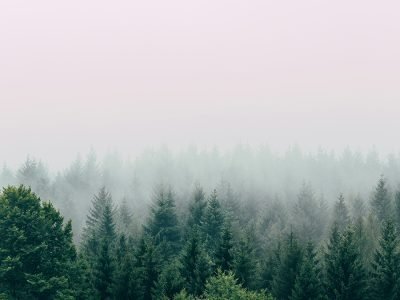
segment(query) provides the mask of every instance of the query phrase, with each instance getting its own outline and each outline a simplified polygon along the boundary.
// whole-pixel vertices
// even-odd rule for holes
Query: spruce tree
[[[374,260],[372,264],[373,271],[372,272],[372,283],[373,298],[377,300],[384,300],[399,299],[400,295],[399,285],[400,273],[400,263],[399,242],[396,229],[393,221],[389,220],[382,225],[382,235],[379,242],[379,246],[375,253]]]
[[[321,280],[321,276],[322,274],[318,260],[315,253],[313,244],[310,241],[307,245],[303,259],[299,274],[296,279],[290,300],[321,300],[325,299],[324,294],[323,284]]]
[[[254,287],[256,280],[256,265],[255,252],[249,240],[249,236],[244,236],[246,237],[242,237],[235,249],[234,254],[233,267],[234,273],[240,284],[242,284],[246,288],[250,288]]]
[[[227,222],[224,226],[220,243],[219,243],[215,256],[215,266],[220,269],[224,272],[231,270],[233,262],[233,245],[231,227],[229,222]]]
[[[182,276],[185,282],[185,288],[191,295],[199,296],[202,292],[207,279],[211,273],[211,262],[209,257],[206,253],[204,249],[200,238],[197,230],[193,230],[188,239],[181,255],[180,261],[182,266],[181,271]]]
[[[347,207],[342,193],[335,204],[334,209],[333,222],[335,222],[337,226],[339,231],[341,232],[346,228],[350,221],[350,220]]]
[[[200,227],[202,224],[204,220],[205,210],[206,212],[207,203],[205,200],[205,194],[202,188],[198,186],[197,186],[194,191],[193,200],[190,204],[189,209],[189,215],[187,223],[187,227],[189,231],[195,226],[196,226]]]
[[[203,229],[205,235],[206,243],[206,247],[208,252],[210,256],[214,258],[214,256],[219,246],[220,240],[221,242],[222,231],[224,223],[224,215],[220,203],[218,199],[216,190],[214,190],[209,199],[208,202]]]
[[[371,207],[373,212],[377,218],[381,223],[386,220],[393,217],[392,216],[392,202],[387,186],[385,178],[382,176],[379,180],[379,181],[376,187],[373,197],[371,201]]]
[[[293,232],[291,232],[284,245],[283,252],[280,256],[280,259],[277,268],[277,270],[272,282],[272,294],[278,299],[286,300],[290,298],[295,282],[300,270],[302,258],[302,250],[298,243],[296,238]]]
[[[156,192],[153,207],[151,208],[150,217],[147,224],[144,228],[146,234],[150,236],[154,240],[155,244],[159,249],[165,260],[168,260],[177,254],[180,248],[180,240],[181,242],[180,230],[176,213],[175,202],[171,189],[167,190],[161,188]]]
[[[366,295],[366,274],[361,262],[359,249],[355,243],[354,232],[352,228],[346,228],[343,233],[339,233],[337,225],[334,225],[331,234],[330,239],[325,256],[326,274],[326,288],[328,299],[358,300],[365,299]]]

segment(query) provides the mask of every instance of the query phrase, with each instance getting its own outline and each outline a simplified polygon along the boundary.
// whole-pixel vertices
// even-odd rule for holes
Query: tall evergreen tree
[[[382,225],[382,235],[379,242],[379,246],[375,253],[373,264],[372,279],[372,284],[373,298],[377,300],[384,300],[399,299],[400,295],[399,285],[400,275],[400,263],[399,242],[396,229],[393,221],[389,220]]]
[[[203,228],[206,240],[206,246],[208,252],[213,258],[218,248],[221,240],[222,232],[224,222],[224,215],[220,203],[218,199],[216,190],[214,190],[209,199],[205,217],[204,225]]]
[[[233,247],[232,234],[231,227],[229,222],[226,222],[223,229],[221,240],[217,249],[215,256],[215,263],[217,268],[221,269],[221,271],[225,272],[229,270],[231,270],[233,262]]]
[[[392,218],[392,201],[388,190],[386,181],[384,177],[382,176],[379,180],[379,181],[376,187],[373,197],[371,201],[371,207],[373,212],[379,221],[382,222],[389,219],[390,218]]]
[[[318,259],[317,260],[313,245],[310,241],[307,245],[300,270],[299,274],[296,279],[290,300],[321,300],[325,299],[325,293],[323,288],[323,284],[321,280],[321,276],[322,274]]]
[[[151,209],[149,221],[145,227],[145,233],[149,235],[154,241],[156,246],[159,247],[162,254],[166,260],[168,260],[175,255],[176,255],[180,248],[180,242],[181,238],[180,233],[180,229],[178,225],[178,221],[175,208],[175,201],[171,190],[165,190],[164,188],[160,188],[156,193],[153,207]]]
[[[195,226],[201,226],[204,220],[205,210],[206,212],[207,203],[205,200],[205,194],[202,188],[198,186],[197,186],[194,191],[193,200],[190,204],[189,209],[189,215],[187,223],[187,228],[188,226],[189,230]]]
[[[72,229],[71,222],[64,223],[62,216],[50,203],[42,202],[30,189],[22,186],[16,187],[6,187],[0,195],[0,293],[8,299],[51,299],[63,297],[68,299],[75,296],[74,288],[77,259],[76,251],[72,241]]]
[[[298,243],[296,238],[293,232],[291,232],[284,245],[283,252],[280,257],[280,260],[278,265],[276,274],[273,279],[272,284],[272,293],[276,298],[282,300],[290,299],[295,282],[300,270],[302,258],[302,250]]]
[[[330,239],[325,257],[326,273],[327,282],[326,283],[327,294],[329,299],[337,299],[350,300],[365,299],[366,295],[366,280],[365,271],[361,262],[359,250],[356,245],[352,228],[347,228],[343,233],[339,233],[337,225],[334,224],[331,234]]]
[[[255,253],[255,250],[251,243],[248,235],[244,235],[240,240],[234,250],[233,269],[235,275],[238,279],[239,283],[243,285],[246,288],[254,288],[257,282],[256,274],[257,268]]]
[[[334,207],[333,221],[337,226],[339,231],[342,232],[349,224],[350,220],[347,207],[342,193],[340,195]]]
[[[202,245],[202,243],[197,230],[193,230],[183,250],[181,257],[181,264],[182,266],[181,273],[186,285],[185,287],[188,292],[193,295],[199,296],[202,292],[204,288],[207,279],[211,273],[211,262]]]

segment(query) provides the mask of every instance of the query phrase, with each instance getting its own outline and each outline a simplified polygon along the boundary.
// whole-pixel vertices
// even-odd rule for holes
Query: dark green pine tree
[[[94,280],[95,286],[99,299],[104,300],[111,299],[113,295],[114,287],[114,281],[115,263],[111,249],[111,247],[106,239],[104,238],[101,243],[100,253],[96,261],[94,272]]]
[[[139,241],[139,245],[135,256],[136,260],[133,268],[134,276],[137,281],[137,288],[135,292],[134,290],[134,295],[133,299],[146,300],[152,300],[156,282],[157,282],[159,277],[162,259],[158,249],[155,245],[153,241],[150,237],[145,236]]]
[[[198,296],[202,294],[207,279],[211,274],[211,262],[202,245],[202,243],[198,233],[195,228],[190,235],[181,255],[180,261],[182,266],[181,271],[182,278],[184,279],[186,291],[192,295]]]
[[[59,212],[55,210],[51,203],[43,203],[30,189],[22,186],[4,188],[0,196],[0,294],[6,299],[50,299],[61,298],[68,299],[76,297],[75,286],[78,262],[75,248],[72,241],[72,232],[71,221],[64,225],[64,221]]]
[[[321,300],[325,299],[325,294],[322,283],[321,278],[322,274],[318,259],[317,259],[313,244],[310,241],[307,245],[302,264],[300,270],[299,275],[297,276],[290,300]]]
[[[178,294],[184,287],[184,281],[182,277],[180,272],[182,267],[178,259],[174,259],[168,265],[164,266],[157,282],[155,285],[153,292],[153,299],[174,299],[174,296]]]
[[[342,232],[349,224],[350,220],[348,211],[343,194],[340,194],[340,195],[334,207],[333,222],[337,225],[339,232]]]
[[[189,207],[189,215],[187,223],[188,233],[192,231],[191,230],[194,226],[198,226],[199,227],[202,225],[207,205],[207,203],[205,200],[205,194],[202,188],[198,186],[195,189],[193,197],[193,201],[191,203]]]
[[[115,224],[113,218],[113,214],[112,203],[106,203],[103,211],[103,215],[100,222],[99,233],[98,237],[101,239],[99,253],[95,258],[94,273],[93,275],[96,289],[101,300],[102,299],[110,299],[113,295],[115,279],[116,264],[115,259],[115,247],[116,241]]]
[[[391,218],[392,218],[392,202],[387,186],[385,178],[382,176],[379,181],[376,187],[373,197],[371,201],[371,207],[373,212],[379,221],[380,222],[382,222]]]
[[[365,299],[366,295],[366,280],[365,271],[362,265],[359,250],[355,242],[354,231],[350,228],[346,228],[343,233],[339,233],[336,223],[334,225],[331,234],[327,250],[325,254],[326,276],[326,288],[328,299],[335,299],[352,300]]]
[[[160,188],[155,195],[155,199],[153,207],[151,209],[149,221],[144,228],[146,234],[150,236],[154,240],[155,244],[159,249],[160,253],[164,256],[164,260],[168,260],[177,254],[180,249],[180,243],[181,239],[180,230],[176,213],[175,205],[175,201],[171,190],[165,190],[164,188]]]
[[[372,279],[371,286],[373,293],[373,299],[380,300],[390,300],[399,299],[400,295],[399,285],[400,273],[399,275],[400,267],[400,263],[399,242],[396,229],[393,221],[389,220],[382,225],[382,235],[379,242],[379,246],[375,253],[374,260],[372,264]]]
[[[285,300],[290,298],[295,282],[300,270],[302,258],[302,250],[298,243],[296,238],[293,232],[291,232],[285,243],[283,248],[283,252],[280,256],[280,260],[278,264],[276,273],[272,281],[272,293],[275,298]]]
[[[217,196],[217,193],[215,189],[209,198],[205,217],[203,229],[206,242],[206,250],[213,259],[219,246],[220,240],[221,242],[222,231],[224,223],[224,214]]]
[[[244,236],[246,237],[242,237],[237,246],[235,247],[233,264],[233,270],[235,275],[238,279],[239,283],[246,288],[254,288],[256,280],[256,264],[255,251],[251,244],[248,236]]]
[[[112,198],[109,192],[103,186],[97,195],[95,195],[92,201],[92,205],[90,209],[87,217],[85,226],[83,230],[82,239],[81,246],[82,244],[82,251],[89,257],[95,257],[99,252],[101,238],[100,235],[100,229],[105,207],[110,204],[112,206]]]
[[[215,267],[220,269],[221,271],[226,272],[232,269],[233,259],[233,239],[232,234],[231,227],[229,222],[226,222],[223,228],[223,230],[221,240],[217,249],[215,256]]]

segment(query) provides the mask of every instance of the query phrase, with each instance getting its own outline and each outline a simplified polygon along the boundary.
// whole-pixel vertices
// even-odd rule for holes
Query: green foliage
[[[272,296],[259,292],[255,292],[249,291],[244,288],[239,284],[235,278],[234,274],[232,272],[226,273],[219,271],[216,275],[210,278],[207,282],[204,295],[205,299],[210,300],[224,300],[228,299],[237,300],[272,300]]]
[[[359,250],[355,242],[354,233],[352,228],[346,228],[344,232],[340,233],[335,223],[332,229],[331,235],[325,256],[326,272],[326,288],[329,299],[336,299],[351,300],[364,299],[366,295],[366,274],[361,262]]]
[[[303,259],[299,274],[296,279],[295,283],[290,300],[320,300],[325,299],[324,295],[325,295],[322,282],[321,281],[322,273],[318,259],[316,258],[316,254],[312,243],[308,243],[306,249]]]
[[[205,216],[204,224],[203,228],[206,240],[206,248],[210,256],[213,258],[219,246],[220,240],[221,242],[222,231],[224,223],[224,215],[220,203],[218,199],[216,190],[214,190],[209,199]]]
[[[348,211],[343,194],[340,194],[339,198],[335,204],[334,210],[333,221],[337,226],[339,231],[342,232],[349,224],[350,219]]]
[[[300,270],[302,258],[302,250],[298,243],[296,237],[292,231],[289,236],[286,240],[281,254],[280,254],[276,272],[272,282],[272,295],[278,299],[289,299],[295,284],[295,282]]]
[[[382,236],[379,242],[379,246],[375,253],[373,264],[372,279],[372,284],[373,298],[379,300],[399,299],[400,295],[399,284],[400,284],[399,279],[400,262],[399,243],[395,226],[393,221],[389,220],[382,225]]]
[[[211,266],[212,264],[209,257],[206,253],[204,249],[200,238],[198,233],[195,229],[191,234],[184,248],[180,259],[182,267],[181,272],[183,278],[185,282],[185,288],[190,294],[198,296],[202,293],[205,284],[207,279],[211,274]]]
[[[241,239],[235,249],[234,256],[233,267],[234,273],[240,284],[247,288],[254,287],[256,280],[256,260],[254,250],[249,240],[248,236]]]
[[[226,223],[223,229],[221,240],[217,249],[215,256],[215,261],[216,267],[220,269],[225,272],[226,271],[231,270],[233,261],[233,245],[231,228],[229,223],[230,222]]]
[[[72,232],[71,223],[63,224],[63,219],[50,203],[43,203],[30,189],[22,186],[16,187],[6,187],[0,197],[0,293],[11,298],[52,299],[58,295],[73,296],[74,292],[73,287],[74,283],[73,272],[77,258],[75,248],[72,242]]]
[[[392,200],[388,190],[385,178],[382,176],[379,181],[376,187],[375,192],[371,201],[371,207],[372,211],[378,219],[380,223],[391,218],[393,214],[392,209]]]

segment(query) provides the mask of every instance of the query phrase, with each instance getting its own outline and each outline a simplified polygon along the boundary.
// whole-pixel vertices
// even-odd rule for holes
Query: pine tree
[[[224,215],[220,203],[218,199],[216,190],[214,190],[209,199],[208,202],[203,229],[204,231],[206,242],[207,251],[211,257],[214,257],[218,247],[221,240],[222,231],[224,223]]]
[[[290,300],[320,300],[325,299],[324,294],[323,286],[321,280],[321,271],[318,260],[315,253],[313,244],[310,242],[308,242],[299,274],[296,279]]]
[[[280,256],[280,260],[277,267],[277,271],[273,279],[272,284],[272,294],[278,299],[286,300],[290,298],[295,282],[300,270],[302,257],[302,250],[298,243],[296,237],[292,231],[289,236],[285,242],[285,247],[283,248],[283,252]]]
[[[350,221],[350,220],[347,207],[344,199],[343,194],[340,194],[338,200],[335,204],[334,211],[333,220],[337,225],[339,232],[342,232],[348,225]]]
[[[0,292],[8,299],[54,299],[57,295],[69,298],[74,296],[73,286],[75,281],[74,275],[77,267],[77,255],[72,240],[72,229],[71,222],[64,223],[63,217],[54,208],[50,203],[42,202],[30,189],[22,186],[5,188],[0,196]]]
[[[387,187],[385,178],[382,176],[379,181],[376,187],[371,203],[371,207],[373,212],[379,221],[380,222],[387,220],[392,217],[392,201]]]
[[[215,266],[220,269],[224,272],[231,270],[233,262],[233,245],[231,228],[229,222],[224,225],[224,226],[221,239],[215,255]]]
[[[189,231],[190,232],[193,227],[196,226],[200,227],[202,224],[204,220],[205,211],[207,206],[207,202],[205,200],[205,194],[202,188],[198,186],[194,191],[193,200],[189,207],[189,215],[187,223],[187,227]]]
[[[113,294],[114,288],[115,263],[111,249],[109,244],[106,238],[104,238],[101,243],[101,247],[99,256],[97,258],[94,270],[94,281],[98,296],[102,300],[111,299]]]
[[[202,293],[205,284],[207,279],[211,273],[211,263],[210,259],[203,248],[199,235],[197,230],[193,230],[183,250],[180,261],[182,266],[181,273],[186,285],[186,289],[190,294],[198,296]]]
[[[396,229],[393,221],[389,220],[382,225],[382,236],[379,242],[379,248],[376,250],[373,263],[372,280],[373,297],[377,300],[384,300],[399,299],[400,295],[399,284],[400,259],[399,246]]]
[[[241,284],[246,288],[250,288],[254,287],[254,283],[256,282],[256,271],[255,252],[249,240],[249,236],[244,236],[246,237],[242,237],[237,246],[234,253],[233,267],[234,273],[240,284]]]
[[[356,245],[352,228],[347,228],[343,233],[339,233],[337,225],[334,225],[331,234],[330,239],[325,257],[326,273],[326,287],[328,298],[333,299],[353,300],[364,299],[366,295],[366,281],[365,271],[362,265],[359,250]]]
[[[180,246],[180,242],[181,238],[180,233],[180,229],[178,225],[178,221],[175,209],[175,201],[171,190],[166,191],[166,190],[162,188],[155,194],[155,203],[151,210],[150,218],[145,228],[145,233],[149,235],[154,240],[155,244],[160,250],[165,260],[168,260],[178,253]]]

